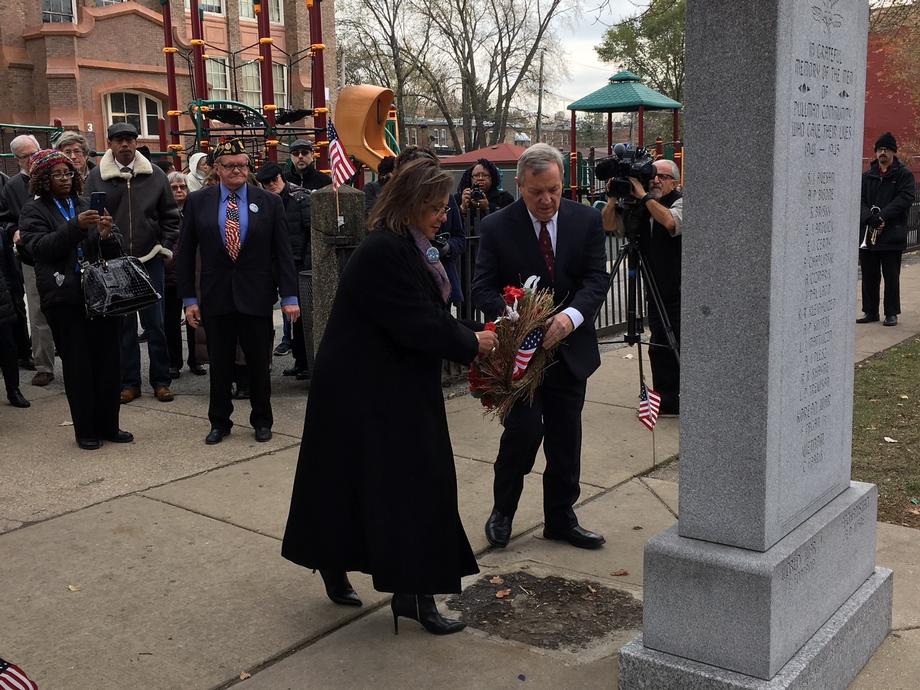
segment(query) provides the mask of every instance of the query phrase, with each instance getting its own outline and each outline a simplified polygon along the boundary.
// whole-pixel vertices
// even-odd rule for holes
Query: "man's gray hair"
[[[516,173],[519,180],[523,180],[525,171],[529,171],[534,174],[538,174],[554,165],[558,166],[561,175],[564,176],[564,160],[562,155],[559,150],[545,143],[538,143],[528,147],[518,160]]]
[[[41,145],[35,137],[34,135],[28,134],[22,134],[13,138],[10,142],[10,150],[14,155],[17,153],[17,149],[21,148],[24,144],[29,143],[34,144],[38,150],[41,150]]]
[[[80,145],[85,156],[89,154],[89,148],[87,140],[82,134],[76,131],[64,131],[60,136],[55,143],[54,148],[61,151],[65,146],[69,146],[76,143]]]
[[[673,160],[661,158],[654,162],[657,163],[662,161],[668,164],[671,169],[671,173],[676,183],[680,183],[680,171],[679,167]]]
[[[187,176],[185,173],[178,171],[173,171],[167,174],[167,179],[170,184],[177,181],[187,184],[188,180]]]

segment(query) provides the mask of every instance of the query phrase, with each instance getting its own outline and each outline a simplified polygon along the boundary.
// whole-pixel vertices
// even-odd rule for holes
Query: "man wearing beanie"
[[[862,306],[864,315],[856,321],[861,324],[879,321],[880,284],[883,277],[885,283],[883,304],[886,326],[895,326],[900,309],[899,277],[902,252],[906,246],[908,214],[915,197],[915,182],[911,171],[896,157],[897,147],[895,137],[887,131],[875,142],[876,159],[862,177],[859,257],[862,274]]]

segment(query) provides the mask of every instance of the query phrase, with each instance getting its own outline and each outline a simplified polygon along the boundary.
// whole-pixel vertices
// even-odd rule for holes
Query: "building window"
[[[223,14],[223,0],[200,0],[199,5],[199,9],[205,12],[217,14]],[[185,0],[185,10],[190,10],[190,0]]]
[[[226,58],[216,58],[210,57],[206,63],[206,76],[208,87],[208,98],[211,100],[230,100],[229,75],[228,64]]]
[[[74,4],[74,0],[42,0],[42,21],[48,23],[75,23],[76,11]]]
[[[281,0],[267,0],[269,12],[269,20],[273,23],[283,23],[283,13]],[[252,0],[240,0],[240,18],[256,19]],[[266,3],[266,0],[263,0],[263,7]]]
[[[102,7],[119,4],[126,2],[126,0],[96,0],[96,7]]]
[[[248,63],[243,64],[241,71],[241,90],[240,101],[249,106],[257,109],[261,109],[261,86],[260,63],[256,60]]]
[[[272,72],[274,95],[274,103],[278,108],[287,107],[287,66],[283,64],[272,63]]]
[[[261,85],[261,65],[257,60],[248,63],[244,63],[241,70],[242,87],[240,97],[240,101],[251,107],[261,110],[262,106]],[[274,93],[274,104],[279,108],[287,108],[287,66],[279,63],[272,63],[272,77]]]
[[[133,124],[137,129],[141,137],[157,137],[159,132],[158,121],[162,116],[160,102],[144,94],[133,92],[110,93],[106,97],[106,103],[108,114],[108,124],[127,122]]]

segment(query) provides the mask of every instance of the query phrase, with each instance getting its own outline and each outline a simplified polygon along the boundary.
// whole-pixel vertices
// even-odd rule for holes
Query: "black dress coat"
[[[361,243],[346,265],[316,358],[282,556],[307,568],[357,570],[372,574],[377,591],[431,594],[460,591],[460,577],[479,571],[459,517],[455,469],[440,381],[441,359],[468,363],[478,354],[476,335],[449,314],[413,240],[385,231],[374,231]]]

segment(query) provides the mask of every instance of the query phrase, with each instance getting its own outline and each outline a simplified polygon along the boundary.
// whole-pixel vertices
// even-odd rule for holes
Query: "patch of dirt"
[[[541,578],[525,572],[515,572],[484,577],[458,595],[451,597],[447,602],[448,608],[461,612],[468,625],[500,637],[547,649],[577,649],[587,647],[617,630],[640,629],[642,622],[642,603],[627,593],[615,590],[595,582],[567,579],[556,576]]]

